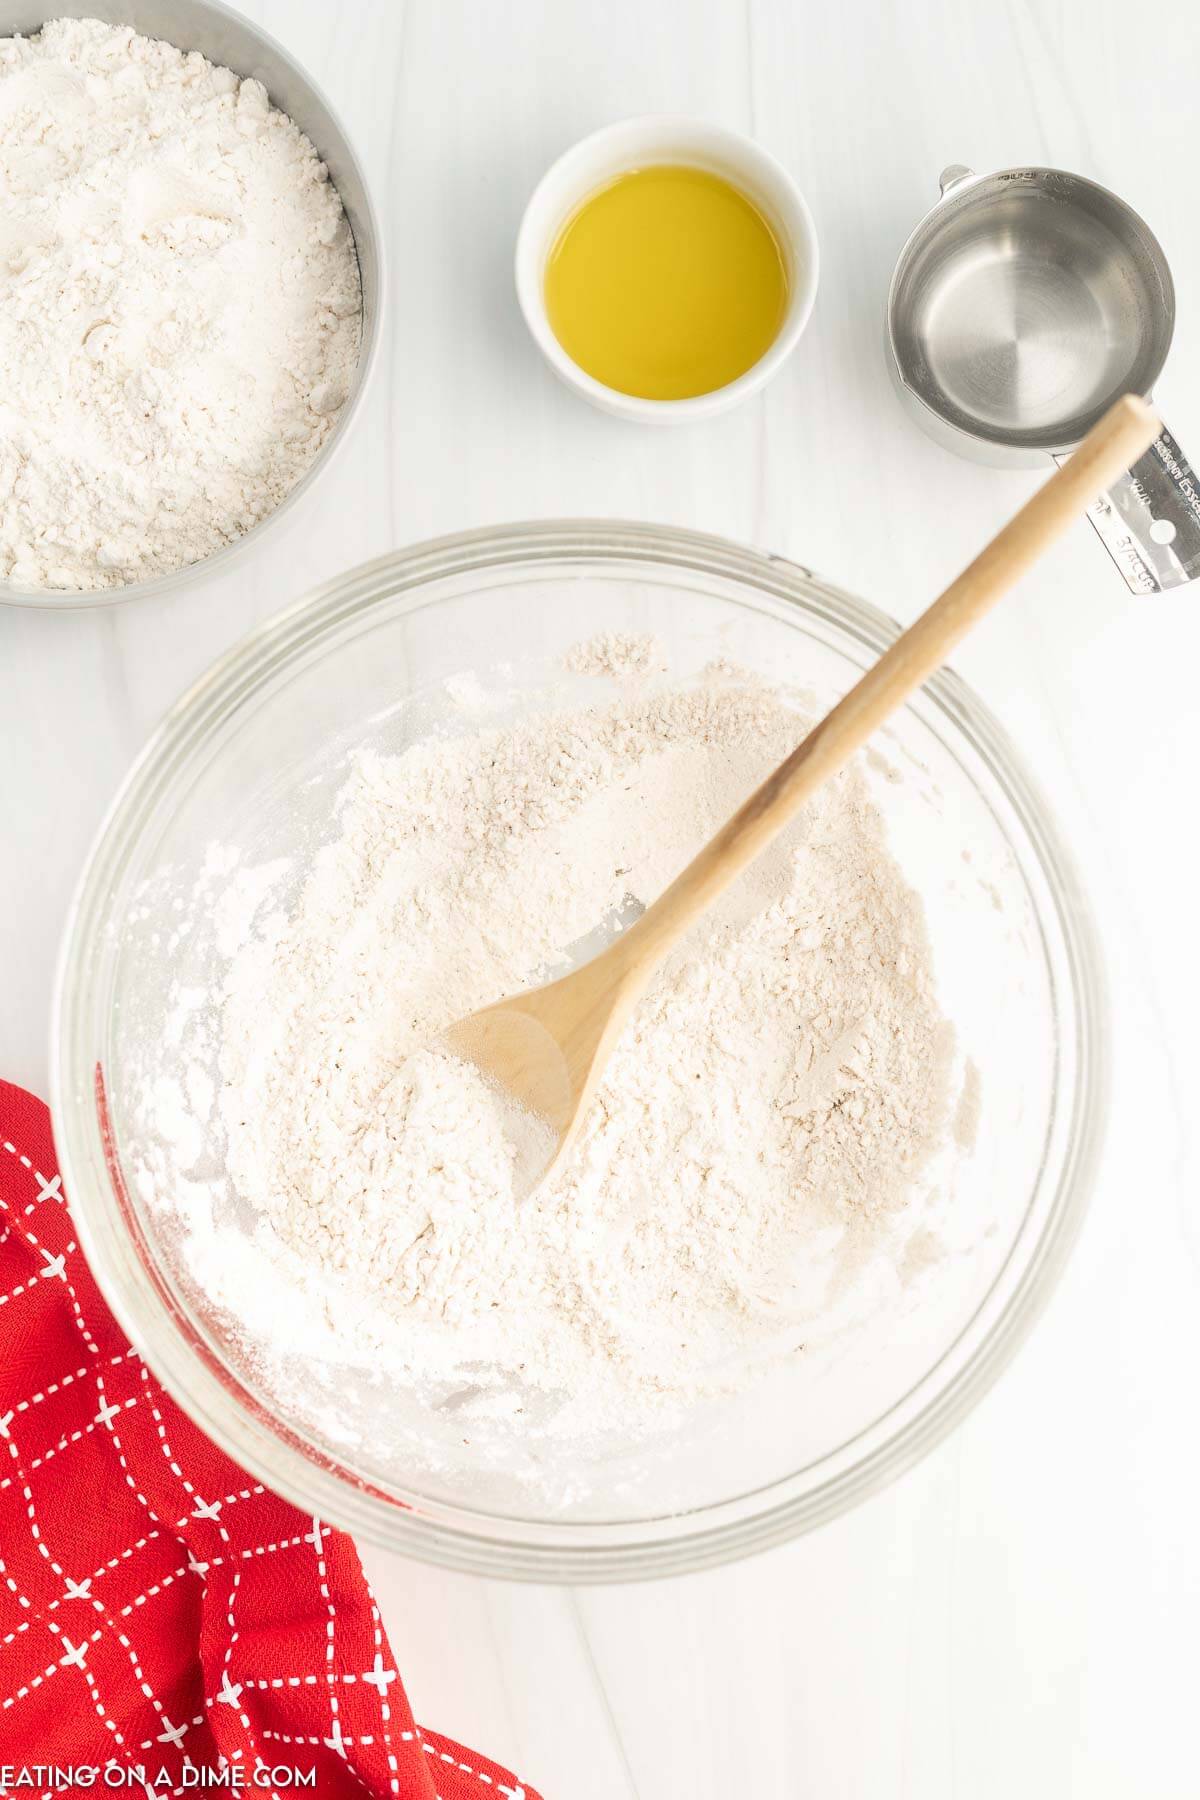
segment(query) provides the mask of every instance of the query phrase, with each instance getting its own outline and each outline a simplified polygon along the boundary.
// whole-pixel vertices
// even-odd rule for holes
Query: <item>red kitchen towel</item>
[[[55,1161],[47,1108],[22,1090],[0,1081],[0,1793],[125,1789],[154,1796],[225,1788],[272,1795],[401,1796],[403,1800],[538,1800],[497,1765],[415,1724],[370,1590],[350,1540],[256,1484],[205,1437],[166,1395],[112,1321],[75,1241]]]

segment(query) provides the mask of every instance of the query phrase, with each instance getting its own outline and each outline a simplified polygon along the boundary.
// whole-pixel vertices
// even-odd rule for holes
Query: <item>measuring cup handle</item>
[[[961,164],[951,164],[944,168],[939,177],[940,198],[945,199],[955,190],[965,183],[976,179],[975,172],[969,166]]]
[[[1152,446],[1089,511],[1090,520],[1131,591],[1142,594],[1157,593],[1181,586],[1200,576],[1200,480],[1170,432],[1166,428]]]

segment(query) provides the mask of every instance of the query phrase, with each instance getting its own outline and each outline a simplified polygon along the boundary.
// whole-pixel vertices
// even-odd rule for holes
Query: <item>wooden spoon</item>
[[[1162,425],[1148,403],[1130,394],[1116,402],[1071,456],[915,623],[905,631],[629,929],[598,956],[559,980],[500,1001],[455,1023],[444,1035],[451,1052],[474,1064],[510,1105],[534,1116],[542,1148],[538,1155],[543,1180],[567,1152],[624,1023],[659,965],[691,925],[790,822],[818,787],[835,773],[945,660],[968,631],[1062,533],[1156,439]]]

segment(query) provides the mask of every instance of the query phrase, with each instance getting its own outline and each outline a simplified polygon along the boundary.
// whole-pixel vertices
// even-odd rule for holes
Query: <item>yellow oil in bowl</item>
[[[564,350],[588,375],[619,392],[645,399],[668,401],[697,397],[724,387],[749,370],[769,349],[784,322],[789,292],[786,262],[775,232],[751,199],[723,177],[692,166],[654,165],[624,173],[586,198],[567,219],[550,249],[543,287],[549,323]]]

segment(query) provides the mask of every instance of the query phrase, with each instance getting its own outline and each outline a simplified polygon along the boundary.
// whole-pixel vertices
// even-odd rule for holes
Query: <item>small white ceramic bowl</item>
[[[796,184],[778,162],[750,138],[701,120],[676,115],[645,115],[605,127],[576,144],[548,169],[529,201],[517,239],[516,282],[519,301],[532,336],[551,367],[565,383],[602,410],[639,422],[680,423],[707,417],[735,406],[773,377],[797,343],[812,310],[818,284],[819,252],[812,216]],[[687,399],[659,401],[626,394],[592,378],[567,354],[550,325],[544,298],[545,263],[562,226],[580,202],[607,182],[635,168],[666,164],[691,165],[725,177],[752,199],[774,230],[787,263],[789,303],[782,327],[767,352],[738,379],[714,391]]]

